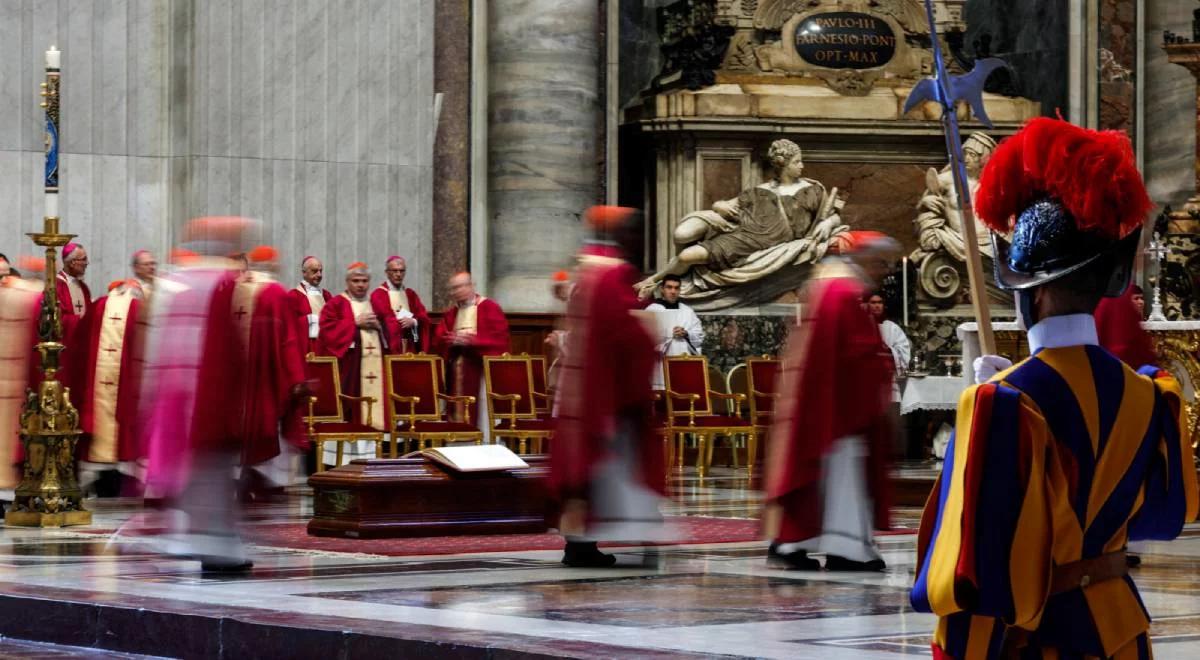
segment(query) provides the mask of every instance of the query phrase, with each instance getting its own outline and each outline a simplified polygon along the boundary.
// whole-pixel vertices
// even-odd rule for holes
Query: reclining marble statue
[[[953,181],[953,175],[948,165],[940,170],[930,168],[926,175],[926,189],[917,205],[917,217],[913,220],[919,246],[909,257],[917,269],[919,286],[924,297],[936,303],[955,304],[967,289],[965,267],[966,253],[959,202]],[[980,174],[996,146],[995,140],[983,132],[974,132],[963,143],[963,153],[969,188],[973,196],[978,187]],[[992,249],[989,232],[976,220],[980,253],[986,261],[992,259]]]
[[[748,304],[769,302],[783,293],[798,287],[809,267],[821,259],[838,236],[849,229],[839,218],[844,202],[838,198],[836,188],[829,191],[818,181],[802,177],[803,163],[801,148],[791,140],[781,139],[770,144],[768,160],[776,175],[769,181],[741,192],[737,198],[715,202],[711,210],[703,210],[687,214],[674,229],[673,238],[680,251],[665,268],[634,286],[644,298],[665,274],[682,276],[681,297],[698,309],[719,309]]]

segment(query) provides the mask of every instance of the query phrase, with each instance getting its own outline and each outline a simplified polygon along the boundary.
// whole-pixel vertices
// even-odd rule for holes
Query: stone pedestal
[[[496,299],[508,311],[532,312],[552,310],[554,303],[548,282],[551,272],[568,265],[581,239],[581,212],[598,201],[601,164],[596,160],[601,118],[598,96],[600,77],[597,31],[599,14],[595,3],[582,0],[497,0],[489,4],[488,187],[488,283],[480,283],[483,293]]]

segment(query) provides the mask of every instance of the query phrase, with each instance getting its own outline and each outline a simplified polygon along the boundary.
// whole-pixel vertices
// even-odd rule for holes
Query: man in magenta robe
[[[615,557],[598,551],[596,540],[651,540],[660,533],[662,520],[657,504],[665,492],[665,469],[662,445],[653,428],[651,378],[658,355],[653,338],[631,312],[640,307],[633,287],[641,273],[625,257],[581,260],[577,283],[567,307],[568,343],[557,407],[555,436],[551,446],[551,491],[563,510],[559,527],[568,541],[562,562],[572,567],[603,567],[615,565]],[[587,212],[588,222],[599,231],[627,245],[640,234],[637,210],[619,207],[594,207]]]
[[[296,318],[297,334],[305,353],[316,351],[319,332],[319,317],[324,306],[333,296],[329,291],[321,287],[323,276],[323,263],[315,256],[307,256],[302,260],[301,269],[302,279],[296,287],[288,290],[288,299]]]
[[[386,280],[372,292],[370,298],[373,311],[383,324],[388,337],[388,354],[427,352],[430,348],[429,339],[432,324],[425,306],[416,292],[404,286],[404,281],[407,270],[406,260],[399,256],[390,256],[386,263]]]
[[[862,306],[864,293],[875,286],[889,270],[899,246],[892,238],[873,232],[851,232],[841,243],[843,256],[827,258],[804,290],[802,322],[789,340],[780,377],[781,392],[775,424],[771,432],[767,468],[768,525],[779,524],[767,556],[790,567],[809,571],[821,568],[807,552],[825,553],[827,570],[882,570],[885,565],[873,542],[872,527],[888,528],[887,459],[891,448],[888,415],[893,367],[890,351],[884,346],[876,323]]]
[[[504,312],[497,303],[477,293],[470,272],[460,272],[449,279],[449,290],[454,304],[443,313],[442,321],[434,331],[434,348],[445,359],[446,379],[449,390],[458,396],[476,396],[477,400],[470,412],[471,419],[483,430],[485,443],[490,442],[490,425],[486,417],[486,397],[483,381],[483,359],[487,356],[501,355],[509,350],[509,328]]]

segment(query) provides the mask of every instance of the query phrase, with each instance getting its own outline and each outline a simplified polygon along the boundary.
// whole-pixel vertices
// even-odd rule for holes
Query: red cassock
[[[392,302],[387,282],[370,292],[370,300],[373,311],[384,325],[389,354],[418,353],[429,349],[430,328],[432,324],[426,308],[415,291],[409,288],[400,293],[404,296],[408,310],[418,322],[416,328],[404,330],[396,316],[397,311]]]
[[[822,459],[837,439],[861,434],[870,450],[866,463],[867,482],[874,505],[875,526],[881,530],[889,527],[888,459],[890,430],[887,415],[893,366],[890,352],[883,343],[877,326],[861,306],[865,284],[841,264],[826,265],[825,277],[811,281],[807,287],[801,323],[788,342],[780,378],[780,396],[776,420],[771,431],[767,468],[767,498],[783,508],[783,519],[778,541],[791,542],[820,536],[822,525],[821,495]]]
[[[80,419],[83,432],[77,455],[83,460],[102,463],[137,460],[143,453],[136,433],[137,393],[140,367],[138,358],[140,354],[138,326],[142,303],[132,295],[114,292],[95,301],[89,312],[78,325],[79,348],[84,351],[74,363],[81,366],[71,368],[80,403]]]
[[[469,344],[455,345],[449,339],[459,321],[459,308],[454,305],[444,312],[442,320],[434,332],[434,350],[445,359],[446,379],[449,390],[457,395],[478,396],[483,373],[483,357],[501,355],[509,350],[509,330],[507,320],[500,306],[491,300],[478,295],[475,307],[475,336]],[[470,412],[473,423],[480,424],[479,401]]]
[[[653,339],[642,323],[630,314],[641,307],[632,287],[641,275],[631,264],[620,262],[586,266],[568,305],[567,319],[569,348],[561,377],[560,404],[551,454],[551,488],[559,500],[586,498],[595,467],[609,455],[609,443],[616,433],[619,421],[631,422],[640,441],[640,478],[650,488],[665,495],[665,469],[662,443],[656,439],[652,421],[653,394],[651,388],[651,377],[657,354]]]
[[[242,435],[243,445],[243,465],[254,465],[278,456],[280,433],[291,444],[302,450],[308,448],[303,419],[306,410],[301,388],[305,381],[304,354],[307,342],[297,335],[298,326],[294,321],[294,309],[288,293],[278,283],[271,281],[259,285],[255,293],[250,322],[245,376],[241,381],[244,388],[242,400],[246,405]],[[303,338],[307,337],[307,321]]]
[[[1100,346],[1106,349],[1120,360],[1136,370],[1144,366],[1155,365],[1158,361],[1151,338],[1141,325],[1141,314],[1132,300],[1133,290],[1130,286],[1121,296],[1102,299],[1094,313]]]
[[[309,326],[307,317],[310,313],[320,315],[320,309],[314,310],[312,302],[300,286],[287,290],[287,297],[295,318],[297,337],[301,341],[301,345],[306,348],[304,352],[317,352],[317,340],[309,338]],[[329,302],[333,296],[328,290],[321,289],[322,296],[325,303]]]
[[[83,370],[83,359],[75,360],[73,348],[75,344],[79,326],[89,313],[92,299],[89,288],[82,280],[78,281],[82,296],[81,300],[72,300],[67,274],[60,270],[56,276],[56,294],[63,332],[61,340],[65,348],[60,355],[60,362],[65,373],[63,378],[64,384],[72,390],[71,401],[78,408],[82,405],[79,396],[79,384],[77,379]],[[73,367],[72,362],[77,362]]]

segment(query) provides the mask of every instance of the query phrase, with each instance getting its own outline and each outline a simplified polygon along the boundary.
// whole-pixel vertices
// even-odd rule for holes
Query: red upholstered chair
[[[354,403],[367,402],[368,417],[376,400],[372,397],[359,397],[343,394],[341,390],[340,375],[337,358],[332,356],[319,356],[309,353],[306,357],[306,378],[314,390],[308,401],[308,414],[305,418],[310,439],[314,445],[317,457],[316,471],[323,471],[323,446],[325,442],[335,442],[337,447],[335,467],[343,464],[344,452],[344,443],[360,440],[375,441],[376,455],[380,455],[383,438],[382,432],[357,420],[346,421],[343,405],[343,401]],[[361,416],[361,406],[353,405],[350,410],[357,411],[352,416]]]
[[[713,404],[714,400],[732,400],[739,404],[746,398],[744,394],[730,394],[714,391],[710,386],[707,359],[703,356],[680,355],[664,357],[664,380],[666,388],[665,396],[668,415],[668,434],[679,442],[678,455],[681,462],[683,453],[682,443],[684,434],[691,434],[696,437],[698,450],[697,467],[700,477],[705,476],[712,459],[713,444],[717,438],[723,436],[731,439],[738,434],[746,435],[748,445],[752,443],[751,437],[755,434],[755,426],[739,416],[726,414],[726,410],[717,410]]]
[[[527,443],[532,441],[537,453],[541,453],[543,441],[551,437],[553,427],[552,420],[539,416],[535,397],[549,398],[547,394],[535,392],[533,386],[532,364],[528,356],[512,356],[506,353],[500,356],[485,356],[484,361],[485,389],[488,399],[488,413],[493,435],[497,440],[516,440],[518,444],[517,453],[526,453]]]
[[[392,433],[391,457],[396,458],[399,443],[413,441],[419,451],[431,446],[444,446],[447,441],[464,440],[482,444],[482,432],[470,421],[470,405],[475,402],[475,397],[443,394],[439,371],[442,364],[441,358],[421,353],[388,356],[385,360],[385,411]],[[453,421],[443,414],[441,406],[442,401],[464,405],[465,421]]]
[[[748,381],[749,421],[755,425],[755,434],[748,439],[747,450],[747,464],[748,470],[752,476],[757,456],[755,440],[759,437],[765,438],[769,430],[776,407],[778,395],[778,381],[781,368],[779,360],[765,355],[761,357],[746,359],[746,370]]]
[[[528,356],[531,364],[531,372],[532,382],[535,399],[535,408],[540,417],[550,418],[553,395],[548,386],[547,363],[545,356],[539,355]]]

